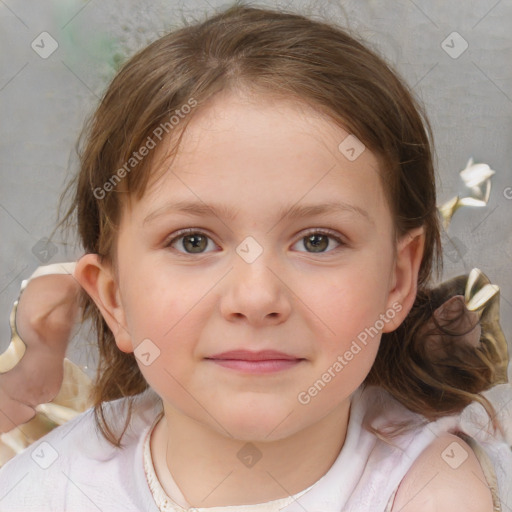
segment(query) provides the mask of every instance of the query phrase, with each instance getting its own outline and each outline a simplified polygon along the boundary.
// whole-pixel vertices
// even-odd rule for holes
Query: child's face
[[[382,331],[393,331],[411,307],[404,303],[392,250],[392,221],[378,174],[377,158],[367,149],[352,162],[337,147],[348,134],[328,120],[292,103],[259,98],[254,102],[238,96],[224,96],[202,110],[187,130],[178,154],[163,177],[149,187],[143,198],[124,209],[118,242],[118,305],[110,310],[126,330],[112,326],[119,347],[127,353],[136,349],[141,370],[152,388],[161,396],[167,409],[197,420],[220,433],[228,432],[237,439],[270,440],[286,437],[310,426],[347,405],[349,396],[367,376],[376,355]],[[226,351],[254,351],[271,350],[285,353],[292,359],[287,362],[230,362],[212,358]],[[171,206],[180,201],[221,208],[233,216],[174,211]],[[290,208],[321,207],[330,204],[350,204],[352,208],[288,218],[283,214]],[[189,227],[202,236],[179,238],[178,231]]]

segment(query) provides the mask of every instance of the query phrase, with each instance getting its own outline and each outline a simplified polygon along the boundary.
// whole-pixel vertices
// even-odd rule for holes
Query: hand
[[[7,432],[15,427],[32,419],[36,415],[35,406],[51,401],[59,392],[63,378],[63,362],[69,341],[79,310],[78,298],[81,287],[71,274],[51,274],[34,278],[28,283],[19,300],[16,316],[16,324],[17,330],[26,347],[25,353],[19,362],[10,370],[0,375],[0,433]]]

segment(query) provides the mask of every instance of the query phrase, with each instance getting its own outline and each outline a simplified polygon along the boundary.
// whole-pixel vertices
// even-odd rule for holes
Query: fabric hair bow
[[[500,307],[499,298],[500,289],[498,285],[492,284],[486,275],[478,268],[473,268],[468,275],[460,275],[443,282],[432,291],[431,300],[434,310],[431,317],[422,330],[426,337],[427,350],[434,352],[440,359],[448,355],[447,344],[456,344],[462,349],[484,347],[494,367],[495,371],[492,385],[508,382],[507,371],[509,360],[507,342],[500,325],[499,320]]]

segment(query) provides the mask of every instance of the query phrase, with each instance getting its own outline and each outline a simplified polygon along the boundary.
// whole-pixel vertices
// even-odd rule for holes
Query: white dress
[[[124,448],[118,449],[109,444],[96,429],[92,408],[52,431],[9,461],[0,470],[0,512],[62,512],[117,512],[193,511],[198,512],[305,512],[383,512],[391,510],[394,494],[403,477],[419,454],[442,432],[460,429],[473,437],[489,459],[481,464],[491,466],[487,478],[492,480],[494,468],[498,498],[512,507],[512,451],[505,440],[491,437],[482,426],[488,422],[480,406],[472,404],[462,414],[419,426],[395,439],[396,446],[389,445],[362,427],[371,416],[374,425],[382,427],[391,421],[419,421],[421,417],[407,410],[386,392],[373,385],[364,389],[360,388],[352,395],[349,421],[345,444],[328,472],[310,487],[293,496],[257,505],[204,508],[187,508],[185,499],[175,484],[172,497],[166,495],[156,478],[149,450],[149,436],[162,410],[160,398],[150,389],[136,397],[131,423],[122,441]],[[122,425],[127,399],[120,399],[106,404],[106,410]]]

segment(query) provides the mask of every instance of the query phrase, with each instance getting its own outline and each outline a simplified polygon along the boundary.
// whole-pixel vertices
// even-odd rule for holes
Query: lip
[[[207,359],[222,360],[231,360],[254,361],[283,360],[297,360],[302,359],[296,356],[272,350],[255,351],[241,350],[234,350],[225,352],[208,357]]]
[[[244,373],[249,374],[265,374],[278,372],[293,368],[305,359],[288,354],[271,350],[256,351],[238,350],[220,353],[206,359],[217,365]]]

